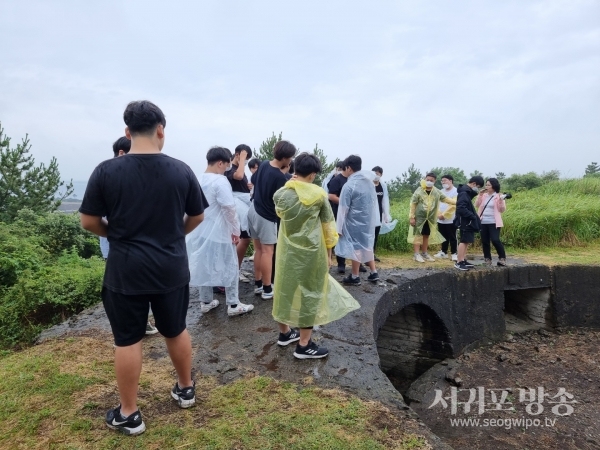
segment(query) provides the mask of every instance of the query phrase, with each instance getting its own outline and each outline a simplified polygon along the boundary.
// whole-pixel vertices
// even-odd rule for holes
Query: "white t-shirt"
[[[457,188],[453,186],[451,190],[442,189],[441,192],[446,196],[450,198],[457,198]],[[439,213],[443,215],[451,205],[445,204],[447,203],[440,202],[439,207]],[[443,224],[452,224],[454,220],[455,214],[453,214],[451,218],[442,220],[438,219],[437,222]]]
[[[495,224],[496,220],[495,219],[495,202],[494,197],[498,194],[494,193],[492,196],[487,198],[483,204],[485,208],[482,213],[481,220],[481,224]]]

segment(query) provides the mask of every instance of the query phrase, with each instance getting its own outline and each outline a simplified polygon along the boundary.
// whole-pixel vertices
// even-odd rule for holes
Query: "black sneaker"
[[[468,270],[469,269],[475,268],[475,265],[471,263],[465,259],[463,262],[464,262],[464,263]]]
[[[373,282],[373,283],[377,283],[378,282],[380,278],[377,272],[373,273],[372,273],[368,276],[367,280]]]
[[[361,285],[361,282],[360,277],[354,278],[352,274],[351,274],[342,279],[343,284],[351,285],[355,285],[356,286]]]
[[[289,332],[286,334],[280,332],[279,334],[279,338],[277,344],[280,346],[286,346],[290,344],[291,343],[296,342],[300,340],[300,336],[299,331],[295,330],[291,328]]]
[[[337,269],[338,273],[342,273],[341,274],[345,273],[345,266],[338,265]]]
[[[461,262],[456,262],[454,265],[455,268],[462,271],[467,271],[470,269],[466,266],[465,261],[459,261]]]
[[[363,265],[361,264],[359,267],[359,272],[361,273],[365,273],[367,272],[367,268]]]
[[[315,359],[327,357],[329,352],[326,348],[319,347],[311,340],[307,346],[303,347],[298,344],[297,345],[293,355],[298,359]]]
[[[195,382],[193,382],[192,386],[181,389],[177,382],[171,392],[172,398],[176,400],[180,408],[188,408],[192,407],[195,403]]]
[[[121,404],[118,407],[110,410],[106,413],[105,419],[106,425],[110,428],[121,432],[127,435],[138,435],[144,432],[146,428],[139,410],[136,411],[127,417],[123,417],[121,414]]]

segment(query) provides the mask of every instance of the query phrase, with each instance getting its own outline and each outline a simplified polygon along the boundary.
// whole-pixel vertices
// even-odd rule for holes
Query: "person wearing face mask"
[[[438,218],[437,222],[438,230],[446,240],[442,244],[440,252],[434,255],[435,258],[447,258],[448,254],[448,248],[450,247],[452,261],[457,261],[457,249],[456,228],[453,223],[454,220],[456,207],[445,204],[440,204],[438,214]],[[456,189],[453,184],[453,177],[449,173],[441,177],[443,192],[447,197],[456,198],[458,194]]]
[[[459,185],[456,207],[456,215],[454,223],[456,227],[460,230],[460,241],[458,246],[457,255],[458,260],[455,264],[455,268],[462,271],[471,269],[475,266],[468,262],[466,257],[468,245],[474,242],[474,234],[480,231],[481,225],[480,219],[476,212],[472,202],[472,198],[476,197],[484,182],[482,176],[475,176],[470,178],[469,182],[465,185]]]
[[[438,244],[444,242],[444,238],[438,231],[436,222],[438,215],[440,201],[452,205],[456,205],[456,199],[448,197],[445,193],[434,187],[436,179],[436,175],[430,172],[426,175],[425,179],[421,181],[421,185],[413,194],[411,199],[409,219],[410,219],[410,224],[407,241],[413,244],[415,261],[423,263],[426,261],[432,262],[436,260],[428,254],[428,246],[431,244]]]
[[[506,205],[505,201],[500,194],[500,184],[497,178],[490,178],[485,182],[485,187],[478,195],[475,206],[478,208],[478,213],[481,220],[481,237],[485,263],[487,265],[492,265],[490,240],[498,254],[497,266],[506,266],[506,256],[504,247],[500,239],[500,229],[504,226],[501,215],[506,209]]]
[[[325,178],[322,183],[322,188],[326,191],[324,192],[329,193],[329,184],[332,179],[339,174],[344,170],[343,163],[343,161],[338,161],[333,171],[330,172]]]

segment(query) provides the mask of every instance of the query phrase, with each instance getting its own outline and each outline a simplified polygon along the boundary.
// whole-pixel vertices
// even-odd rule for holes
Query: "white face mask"
[[[427,181],[425,182],[426,186],[430,188],[434,186],[434,182],[430,181]]]
[[[470,188],[473,190],[473,191],[478,193],[479,192],[479,188],[475,186],[475,187]]]
[[[374,181],[379,182],[381,177],[379,176],[375,176]]]
[[[450,188],[450,184],[449,183],[445,183],[441,185],[443,186],[443,188],[447,190]]]

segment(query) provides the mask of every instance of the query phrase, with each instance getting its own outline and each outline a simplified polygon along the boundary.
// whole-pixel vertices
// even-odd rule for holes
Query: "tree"
[[[514,174],[506,178],[505,182],[509,189],[518,191],[532,189],[541,186],[544,182],[541,177],[534,172],[529,172],[525,174]]]
[[[453,167],[433,167],[429,172],[435,173],[437,177],[436,186],[438,189],[442,189],[441,182],[441,177],[448,174],[452,176],[454,180],[453,185],[457,186],[460,184],[466,184],[467,178],[463,170],[459,168]]]
[[[274,159],[274,147],[276,143],[282,139],[282,133],[281,131],[277,137],[273,131],[272,136],[263,141],[258,150],[253,152],[254,154],[253,156],[263,161],[269,161]]]
[[[584,177],[587,177],[600,175],[600,167],[597,162],[593,162],[586,167]]]
[[[423,178],[421,171],[415,167],[413,162],[407,171],[402,173],[401,176],[394,179],[387,183],[388,191],[390,199],[400,199],[409,196],[419,187],[421,179]]]
[[[484,178],[485,180],[485,178],[482,172],[478,170],[475,170],[469,174],[469,178],[471,178],[475,176],[480,176]]]
[[[72,180],[67,186],[60,178],[57,160],[53,157],[47,167],[42,163],[35,167],[35,161],[30,152],[31,146],[28,135],[14,148],[10,147],[11,138],[5,135],[0,122],[0,221],[11,222],[17,215],[18,211],[26,207],[37,213],[50,212],[56,210],[64,199],[73,193],[73,187]],[[59,189],[64,186],[64,192],[59,193]]]
[[[339,158],[336,158],[333,162],[329,163],[327,162],[327,158],[323,150],[318,147],[318,144],[315,144],[315,149],[314,147],[313,153],[320,161],[322,166],[322,170],[315,178],[314,183],[320,186],[327,175],[328,174],[335,169],[336,164],[339,162]]]
[[[543,183],[547,183],[555,181],[558,181],[560,178],[560,171],[555,169],[548,172],[542,172],[541,177]]]
[[[495,174],[495,176],[501,184],[503,183],[506,178],[506,174],[503,172],[499,172]]]

